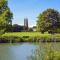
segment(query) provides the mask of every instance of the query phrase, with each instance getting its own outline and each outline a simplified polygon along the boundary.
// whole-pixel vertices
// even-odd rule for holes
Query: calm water
[[[46,45],[47,44],[39,44],[27,43],[22,43],[18,44],[0,44],[0,60],[29,60],[27,59],[29,55],[30,56],[31,56],[35,50],[36,50],[38,46],[42,47]],[[54,48],[54,50],[60,50],[60,43],[53,43],[52,45]],[[50,43],[49,42],[49,44],[50,44]],[[42,51],[43,51],[43,50],[42,49]]]

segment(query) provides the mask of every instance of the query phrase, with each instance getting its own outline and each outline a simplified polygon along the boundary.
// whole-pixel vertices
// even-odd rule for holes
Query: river
[[[33,53],[38,47],[39,45],[41,47],[47,45],[45,43],[41,44],[28,43],[22,43],[18,44],[0,44],[0,60],[28,60],[28,57],[32,55]],[[60,50],[60,43],[52,43],[53,47],[54,45],[54,50]],[[50,44],[49,42],[48,44]],[[43,51],[43,50],[42,49],[42,51]]]

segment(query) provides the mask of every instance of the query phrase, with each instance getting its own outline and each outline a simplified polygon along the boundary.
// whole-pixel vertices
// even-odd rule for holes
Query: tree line
[[[43,11],[43,12],[39,14],[37,18],[37,21],[36,28],[37,26],[36,31],[38,31],[44,33],[44,32],[53,33],[60,33],[60,14],[57,10],[50,8]],[[8,6],[8,1],[6,0],[0,0],[0,33],[9,32],[9,31],[14,32],[19,32],[24,30],[24,26],[21,26],[16,24],[12,25],[13,14]],[[32,31],[31,27],[30,30],[31,31]]]

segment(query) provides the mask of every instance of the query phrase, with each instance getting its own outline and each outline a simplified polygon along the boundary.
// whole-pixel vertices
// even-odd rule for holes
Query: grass
[[[6,33],[2,35],[5,36],[19,36],[17,37],[24,36],[40,36],[41,33],[39,32],[14,32],[10,33]]]
[[[60,41],[60,34],[48,34],[47,32],[43,34],[39,32],[9,32],[2,35],[2,37],[6,38],[7,40],[9,39],[10,40],[10,39],[13,39],[13,40],[20,40],[20,41],[41,41],[42,40],[42,41],[54,41],[54,40]],[[7,38],[9,38],[7,39]]]
[[[17,37],[26,36],[30,36],[34,37],[39,36],[44,36],[42,35],[46,36],[51,34],[45,33],[46,34],[42,34],[39,32],[9,32],[2,35],[3,36],[19,36]]]
[[[43,34],[39,32],[9,32],[2,35],[4,38],[4,36],[9,37],[21,37],[25,36],[34,37],[38,37],[51,38],[60,38],[60,34],[51,34],[45,33]]]

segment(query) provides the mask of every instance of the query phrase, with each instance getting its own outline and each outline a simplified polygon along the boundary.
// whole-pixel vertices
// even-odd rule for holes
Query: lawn
[[[3,36],[18,36],[16,37],[25,36],[32,36],[33,37],[38,36],[49,35],[51,34],[45,33],[46,34],[42,34],[39,32],[9,32],[2,35]]]
[[[60,34],[48,34],[46,31],[43,35],[41,32],[9,32],[2,35],[4,38],[4,36],[9,37],[21,37],[26,36],[33,37],[37,37],[50,38],[59,38],[60,40]]]
[[[59,41],[60,43],[60,34],[51,34],[45,33],[43,34],[39,32],[9,32],[2,35],[3,40],[4,39],[10,40],[14,39],[12,40],[25,41]]]

